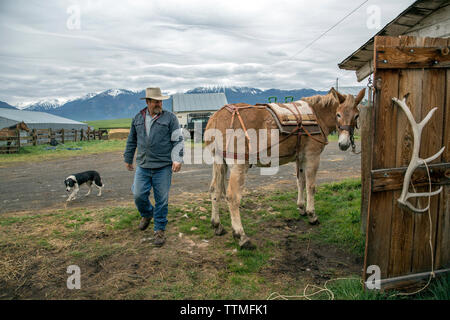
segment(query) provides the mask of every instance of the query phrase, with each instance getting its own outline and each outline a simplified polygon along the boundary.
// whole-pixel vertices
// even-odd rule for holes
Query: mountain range
[[[98,93],[91,93],[79,98],[66,101],[56,100],[41,101],[25,106],[22,110],[33,111],[39,111],[48,113],[79,121],[92,120],[100,120],[126,118],[132,117],[140,110],[145,107],[145,102],[139,99],[145,95],[144,90],[138,92],[122,89],[111,89]],[[237,103],[242,102],[250,104],[263,103],[267,102],[269,97],[273,96],[277,97],[277,102],[284,102],[284,97],[291,96],[296,100],[305,97],[318,94],[326,94],[328,91],[319,91],[312,89],[287,90],[275,89],[264,90],[248,87],[236,87],[198,87],[186,92],[188,94],[211,93],[216,93],[221,92],[225,93],[228,103]],[[346,87],[348,92],[344,88],[340,88],[341,93],[348,93],[355,94],[363,87]],[[172,98],[163,102],[163,108],[167,110],[172,110]],[[0,101],[0,108],[15,108],[15,107]],[[168,93],[162,93],[168,95]]]
[[[1,101],[0,102],[0,108],[12,109],[16,109],[16,107],[12,106],[5,102]]]

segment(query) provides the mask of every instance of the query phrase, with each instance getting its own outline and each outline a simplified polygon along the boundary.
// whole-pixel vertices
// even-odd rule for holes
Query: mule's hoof
[[[257,249],[256,248],[256,247],[247,236],[243,236],[241,240],[239,242],[240,249],[251,250]]]
[[[306,216],[306,210],[305,206],[298,206],[299,214],[302,216]]]
[[[320,224],[319,220],[317,216],[314,212],[307,212],[309,224],[312,225],[316,225]]]
[[[241,235],[239,233],[235,233],[233,230],[232,235],[233,233],[233,238],[236,239],[241,239]]]
[[[220,236],[221,236],[227,233],[224,227],[220,224],[216,227],[214,227],[215,229],[215,235]]]
[[[308,219],[310,225],[319,225],[320,223],[320,222],[317,217],[316,218],[310,219]]]

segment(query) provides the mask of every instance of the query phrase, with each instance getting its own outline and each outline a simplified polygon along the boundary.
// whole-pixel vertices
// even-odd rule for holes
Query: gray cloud
[[[0,100],[14,104],[54,98],[71,98],[112,88],[140,90],[151,85],[157,85],[168,91],[183,91],[197,86],[210,85],[229,85],[288,89],[305,87],[320,89],[329,88],[339,76],[342,85],[357,85],[354,73],[337,69],[337,64],[350,54],[378,31],[366,27],[368,4],[378,4],[381,10],[381,26],[385,25],[414,1],[410,0],[369,2],[309,48],[298,54],[305,46],[362,2],[362,0],[342,1],[333,0],[311,1],[242,1],[233,0],[225,1],[137,0],[128,2],[99,0],[36,1],[20,0],[2,0],[0,4],[0,36],[2,43],[0,50]],[[74,5],[80,9],[80,30],[71,30],[66,26],[70,15],[67,10]]]

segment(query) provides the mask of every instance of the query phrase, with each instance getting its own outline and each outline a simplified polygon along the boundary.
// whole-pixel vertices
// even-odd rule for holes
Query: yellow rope
[[[428,209],[429,225],[430,229],[429,234],[429,241],[431,257],[431,270],[430,275],[428,281],[424,287],[414,292],[410,293],[400,293],[391,295],[390,297],[397,296],[403,296],[414,295],[422,291],[426,288],[428,287],[431,282],[432,279],[435,278],[434,267],[434,252],[432,242],[432,227],[431,210],[430,206],[431,200],[431,195],[428,195]],[[429,193],[431,193],[431,191],[432,187],[430,174],[429,169],[427,164],[424,160],[423,162],[425,165],[427,172],[429,183]],[[416,193],[415,187],[414,186],[411,180],[411,184],[415,193]]]

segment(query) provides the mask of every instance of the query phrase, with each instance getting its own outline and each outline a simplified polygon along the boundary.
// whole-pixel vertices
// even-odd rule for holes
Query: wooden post
[[[87,133],[87,140],[90,141],[90,129],[88,126]]]
[[[49,144],[51,142],[52,134],[52,130],[50,127],[48,130],[48,134]]]
[[[61,137],[62,143],[63,145],[65,141],[64,130],[64,129],[61,129]]]
[[[370,172],[371,158],[371,153],[372,147],[371,143],[372,139],[371,135],[372,131],[372,112],[373,108],[372,103],[372,97],[369,96],[369,103],[367,107],[362,105],[360,112],[361,130],[361,162],[362,184],[362,188],[361,211],[360,215],[361,221],[361,230],[364,235],[366,233],[367,223],[367,217],[369,206],[369,198],[371,190],[371,176]],[[369,95],[373,93],[369,90]]]
[[[18,129],[16,129],[17,143],[17,152],[20,148],[20,130]]]
[[[73,141],[76,142],[77,140],[77,130],[76,129],[72,129],[73,133]]]
[[[83,141],[83,131],[85,130],[81,129],[80,130],[80,141]]]
[[[33,146],[36,146],[37,144],[37,136],[36,129],[32,129],[32,140]]]

